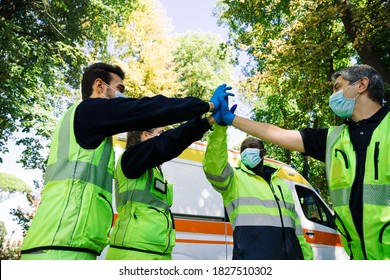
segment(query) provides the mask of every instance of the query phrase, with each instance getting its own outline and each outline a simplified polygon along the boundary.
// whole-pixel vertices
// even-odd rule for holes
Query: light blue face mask
[[[241,154],[241,160],[244,165],[250,168],[252,168],[256,166],[262,161],[262,157],[260,155],[260,149],[256,148],[246,148]]]
[[[355,84],[356,82],[343,89],[338,91],[330,96],[329,101],[329,105],[333,112],[338,116],[342,118],[349,118],[352,116],[355,104],[355,102],[356,98],[361,94],[359,93],[355,98],[351,99],[344,97],[343,92],[348,88]]]
[[[122,93],[118,91],[115,91],[115,97],[118,98],[118,97],[122,98],[126,98],[126,96]]]
[[[122,98],[125,98],[126,96],[122,93],[120,91],[116,90],[106,83],[105,82],[106,86],[107,86],[115,92],[115,98],[120,98],[118,97]],[[108,99],[109,99],[105,94],[104,96]]]

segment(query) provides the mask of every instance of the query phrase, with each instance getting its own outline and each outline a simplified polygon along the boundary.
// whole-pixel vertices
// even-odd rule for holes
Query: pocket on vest
[[[152,250],[157,248],[154,247],[159,247],[163,248],[167,245],[169,238],[169,229],[170,231],[169,217],[163,212],[156,208],[152,207],[145,207],[137,208],[135,212],[137,219],[133,219],[132,232],[130,239],[133,244],[140,244],[143,248],[139,249]]]
[[[80,223],[84,218],[84,225],[83,230],[78,232],[83,240],[85,238],[85,242],[89,242],[91,243],[87,246],[98,251],[103,249],[108,243],[108,238],[110,230],[112,225],[113,217],[113,212],[111,204],[109,200],[103,194],[94,192],[92,188],[87,187],[84,192],[82,206],[80,212]],[[87,191],[88,188],[91,192],[89,195]]]
[[[345,186],[346,182],[347,184],[349,178],[351,177],[352,169],[348,160],[348,158],[344,151],[337,149],[333,151],[331,168],[329,176],[330,176],[330,180],[334,186]]]

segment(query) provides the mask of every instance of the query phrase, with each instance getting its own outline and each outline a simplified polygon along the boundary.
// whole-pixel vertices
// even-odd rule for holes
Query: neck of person
[[[362,120],[367,119],[371,117],[377,112],[381,109],[382,105],[377,103],[366,97],[359,100],[356,100],[356,103],[354,111],[352,117],[353,122],[358,122]]]
[[[264,178],[265,178],[264,170],[263,161],[263,159],[258,165],[251,169],[255,174],[260,176]]]

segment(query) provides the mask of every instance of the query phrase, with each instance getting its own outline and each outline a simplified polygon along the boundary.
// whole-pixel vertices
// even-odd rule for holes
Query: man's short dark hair
[[[92,87],[95,80],[98,78],[102,79],[105,83],[109,84],[112,78],[111,73],[117,74],[123,81],[125,76],[125,75],[122,69],[118,66],[108,64],[100,62],[91,65],[87,67],[83,74],[81,86],[82,95],[82,99],[84,100],[90,97],[93,91]]]

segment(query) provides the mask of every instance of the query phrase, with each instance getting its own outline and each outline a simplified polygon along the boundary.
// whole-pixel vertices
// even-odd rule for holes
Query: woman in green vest
[[[165,179],[159,165],[176,157],[193,142],[201,139],[204,133],[210,129],[213,118],[209,117],[201,119],[194,119],[176,128],[164,132],[161,127],[143,131],[136,131],[128,132],[126,149],[119,159],[116,172],[116,184],[115,193],[118,216],[110,237],[110,246],[107,252],[106,259],[147,260],[167,260],[172,259],[172,253],[176,237],[173,217],[170,211],[173,200],[173,187]]]

